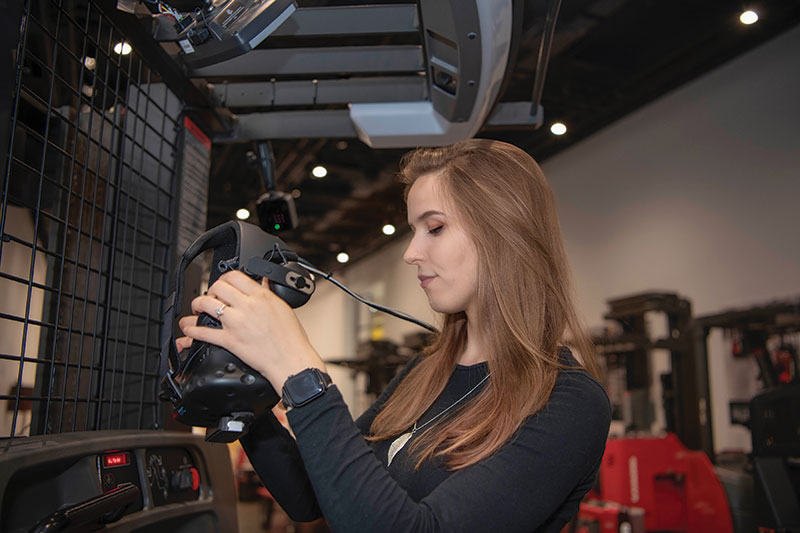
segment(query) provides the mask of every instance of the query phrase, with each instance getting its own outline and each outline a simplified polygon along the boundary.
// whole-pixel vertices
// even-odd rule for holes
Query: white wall
[[[543,166],[557,197],[565,241],[574,272],[582,310],[590,324],[599,322],[607,298],[650,289],[674,290],[693,301],[695,316],[800,293],[800,235],[797,228],[800,191],[800,27],[664,97],[545,162]]]

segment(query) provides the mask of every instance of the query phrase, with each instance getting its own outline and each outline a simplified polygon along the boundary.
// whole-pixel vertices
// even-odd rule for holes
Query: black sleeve
[[[253,423],[248,434],[241,438],[240,442],[255,471],[267,489],[291,519],[300,522],[312,521],[322,515],[295,441],[277,419],[272,412],[268,412]]]
[[[481,462],[456,472],[418,503],[412,500],[390,475],[363,439],[336,387],[310,404],[290,411],[288,417],[324,516],[334,532],[341,532],[531,531],[547,523],[573,492],[594,474],[604,449],[610,420],[610,407],[603,388],[584,373],[564,372],[563,383],[555,389],[545,409],[528,419],[512,440],[492,456]]]
[[[302,522],[317,519],[321,513],[304,465],[295,441],[272,413],[268,412],[253,423],[247,435],[239,440],[255,471],[270,493],[293,520]],[[400,382],[422,358],[418,356],[413,359],[399,372],[369,409],[358,420],[358,426],[364,434],[368,433],[373,419]]]

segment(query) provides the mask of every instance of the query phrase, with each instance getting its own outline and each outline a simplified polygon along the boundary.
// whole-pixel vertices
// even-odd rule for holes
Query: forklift
[[[664,531],[687,532],[800,532],[800,363],[795,345],[800,339],[800,300],[692,318],[690,301],[670,292],[650,292],[609,300],[606,329],[594,340],[606,366],[606,385],[614,411],[611,433],[595,487],[582,501],[579,515],[564,531],[588,533]],[[745,401],[729,402],[730,421],[750,428],[753,450],[748,454],[715,454],[709,382],[709,370],[708,335],[715,328],[721,328],[731,340],[728,357],[755,358],[763,390]],[[655,409],[653,400],[660,397],[662,409]]]

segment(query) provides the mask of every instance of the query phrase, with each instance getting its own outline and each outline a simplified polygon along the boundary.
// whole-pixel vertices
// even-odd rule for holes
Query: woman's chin
[[[433,311],[443,314],[454,314],[459,312],[464,310],[453,305],[449,305],[445,302],[436,301],[436,300],[429,297],[429,305]]]

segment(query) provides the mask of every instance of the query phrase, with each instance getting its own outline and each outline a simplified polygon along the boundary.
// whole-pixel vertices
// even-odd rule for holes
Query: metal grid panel
[[[16,88],[11,117],[10,142],[4,172],[0,233],[0,437],[87,430],[151,428],[158,425],[158,337],[172,245],[176,149],[181,103],[160,81],[135,50],[123,56],[114,47],[126,39],[94,3],[65,0],[27,0],[16,55]]]

